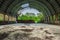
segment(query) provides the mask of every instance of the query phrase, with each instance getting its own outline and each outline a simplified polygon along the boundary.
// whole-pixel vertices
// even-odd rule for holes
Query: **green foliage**
[[[27,13],[24,15],[22,15],[18,17],[18,20],[34,20],[35,23],[37,23],[42,20],[44,19],[44,18],[43,14],[39,13],[38,16],[34,16],[36,15],[32,13]]]
[[[58,17],[59,17],[59,21],[60,19],[60,13]]]
[[[0,21],[4,20],[2,19],[4,18],[0,17]]]
[[[21,15],[23,16],[19,16],[18,19],[19,20],[29,20],[29,16],[25,15]]]

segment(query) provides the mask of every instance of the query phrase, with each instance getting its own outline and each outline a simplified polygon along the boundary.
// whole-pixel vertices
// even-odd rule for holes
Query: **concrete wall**
[[[16,21],[16,18],[12,16],[6,15],[7,14],[0,13],[0,20],[3,21]]]

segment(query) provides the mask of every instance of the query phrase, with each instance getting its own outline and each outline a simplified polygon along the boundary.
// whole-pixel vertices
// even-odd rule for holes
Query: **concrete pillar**
[[[50,23],[53,23],[53,16],[50,16]]]
[[[46,16],[46,22],[49,23],[50,21],[49,15],[47,18]]]
[[[48,18],[48,23],[50,23],[50,16],[48,16],[48,17],[47,20]]]
[[[11,22],[12,20],[12,15],[11,17]]]
[[[48,18],[48,23],[53,23],[53,15],[49,16],[48,17],[47,20]]]
[[[48,23],[48,17],[45,17],[45,23]]]
[[[46,23],[46,16],[44,19],[44,23]]]
[[[13,15],[11,18],[11,21],[13,21]]]
[[[55,14],[55,23],[58,24],[59,24],[58,15],[59,14]]]
[[[58,15],[59,25],[60,23],[60,12]]]
[[[4,15],[4,22],[5,20],[5,13]]]
[[[52,24],[53,22],[53,16],[49,16],[49,23]]]
[[[12,21],[12,16],[9,16],[9,21]]]
[[[17,24],[18,16],[18,15],[16,15],[16,22]]]
[[[8,24],[9,22],[9,14],[8,16]]]
[[[5,15],[5,21],[8,21],[8,15]]]

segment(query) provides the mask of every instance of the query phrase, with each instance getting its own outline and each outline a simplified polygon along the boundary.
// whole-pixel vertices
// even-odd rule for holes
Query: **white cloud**
[[[37,15],[37,13],[41,13],[39,11],[33,8],[31,8],[27,7],[29,8],[25,8],[23,9],[18,11],[18,13],[26,14],[27,13],[35,13],[33,14]]]

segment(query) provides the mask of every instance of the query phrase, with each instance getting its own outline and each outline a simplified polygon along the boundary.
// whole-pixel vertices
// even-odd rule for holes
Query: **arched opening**
[[[35,1],[35,2],[30,2],[30,3],[26,2],[25,3],[24,2],[22,4],[16,5],[17,6],[12,9],[12,11],[11,11],[12,13],[16,13],[17,14],[16,20],[18,20],[18,15],[19,15],[24,13],[22,13],[24,11],[24,9],[27,9],[27,10],[30,9],[31,10],[31,9],[35,9],[39,11],[41,15],[39,17],[36,17],[37,19],[34,20],[40,20],[41,19],[41,21],[37,22],[37,23],[39,23],[43,21],[44,23],[46,17],[50,16],[51,14],[49,10],[47,7],[44,7],[44,5],[41,5]],[[44,16],[44,18],[42,17],[42,18],[39,18],[42,15]],[[22,20],[24,20],[24,18],[22,18]],[[34,24],[36,21],[34,21]],[[20,13],[17,12],[19,11]],[[28,14],[29,12],[27,12]],[[31,21],[32,19],[30,19]],[[24,5],[26,5],[24,6]],[[25,10],[25,11],[27,11]],[[44,19],[42,20],[42,19]],[[22,11],[23,10],[23,11]],[[22,11],[22,12],[21,12]],[[32,12],[31,12],[32,13]],[[20,19],[21,20],[21,19]]]
[[[42,12],[40,12],[36,9],[28,7],[27,7],[23,9],[18,11],[19,17],[18,15],[18,20],[16,20],[20,23],[40,23],[44,21],[44,16]]]
[[[17,11],[18,16],[17,14],[17,19],[18,23],[39,23],[44,22],[44,13],[40,11],[33,7],[34,8],[30,7],[30,4],[28,3],[23,4],[20,6],[23,8]]]

